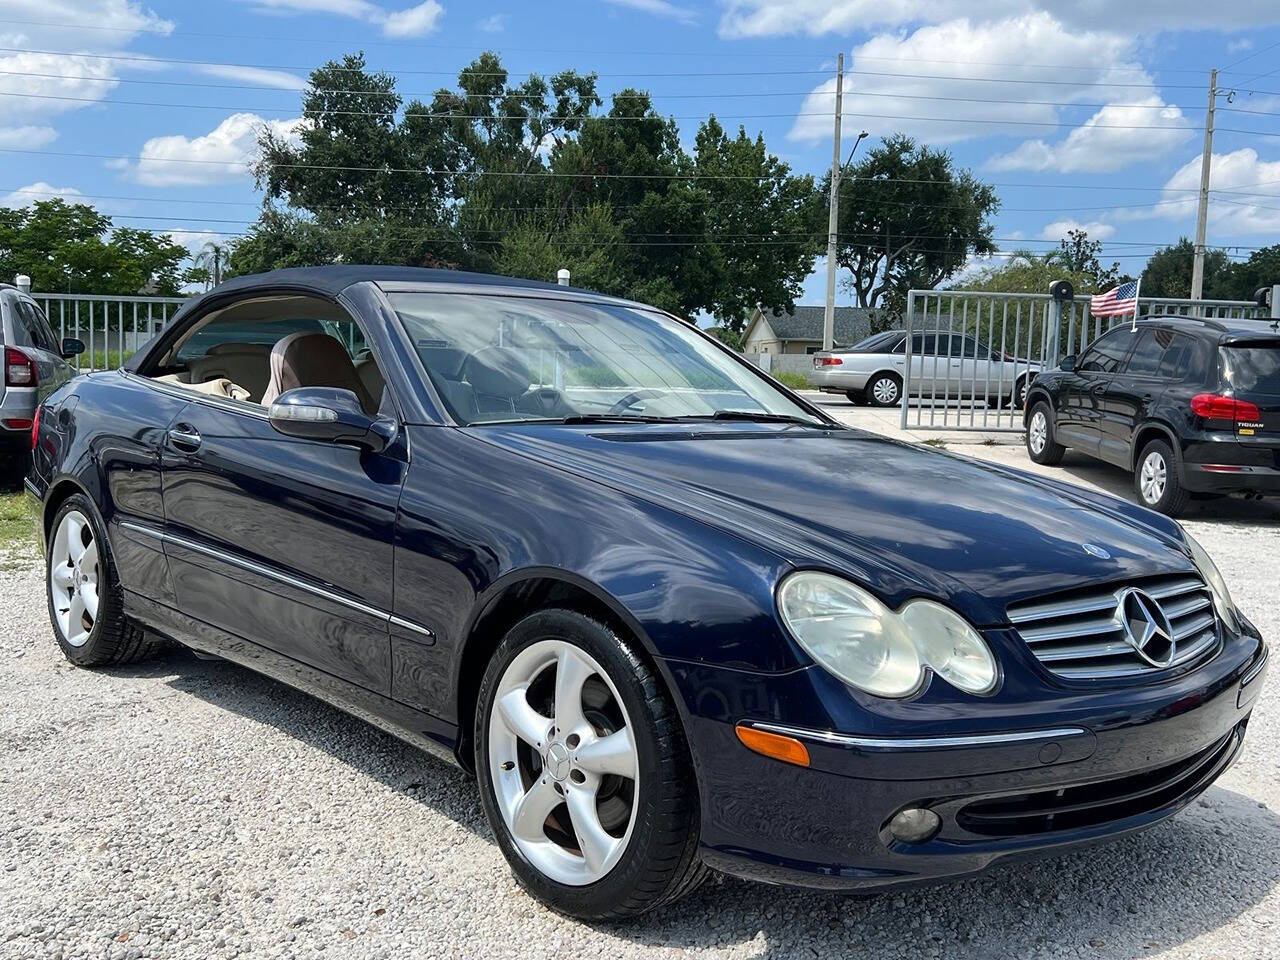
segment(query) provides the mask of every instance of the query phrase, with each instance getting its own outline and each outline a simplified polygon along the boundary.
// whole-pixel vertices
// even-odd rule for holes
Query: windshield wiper
[[[793,423],[808,426],[827,428],[831,425],[809,417],[760,411],[751,411],[727,409],[717,410],[708,417],[701,418],[723,421],[766,422]],[[681,419],[695,419],[691,417]]]
[[[592,414],[577,414],[568,416],[551,421],[543,421],[572,424],[607,423],[611,422],[636,423],[675,423],[677,418],[634,414],[590,413]]]

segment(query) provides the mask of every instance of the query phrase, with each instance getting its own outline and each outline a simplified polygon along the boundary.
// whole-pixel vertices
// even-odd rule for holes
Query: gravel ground
[[[885,957],[1257,957],[1280,957],[1279,686],[1275,677],[1257,705],[1242,758],[1196,805],[1146,834],[1078,854],[1001,868],[976,880],[863,900],[718,879],[658,916],[626,925],[588,926],[551,914],[518,890],[491,838],[470,780],[459,772],[311,698],[227,663],[200,661],[182,651],[134,668],[82,671],[61,659],[46,619],[40,563],[30,552],[7,552],[0,573],[0,957],[485,957],[526,956]],[[1280,555],[1280,510],[1229,505],[1202,512],[1189,525],[1219,562],[1242,608],[1270,639],[1280,637],[1275,564]],[[1013,447],[952,448],[1025,465]],[[1091,466],[1081,461],[1072,472],[1087,483]]]

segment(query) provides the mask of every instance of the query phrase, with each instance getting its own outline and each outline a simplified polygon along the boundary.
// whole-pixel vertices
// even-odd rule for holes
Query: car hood
[[[838,571],[868,585],[894,607],[913,596],[930,596],[950,602],[979,626],[1003,623],[1008,603],[1080,586],[1193,569],[1174,522],[1116,499],[973,459],[856,430],[822,430],[786,425],[739,424],[602,426],[513,424],[469,428],[476,437],[733,531],[795,565]]]

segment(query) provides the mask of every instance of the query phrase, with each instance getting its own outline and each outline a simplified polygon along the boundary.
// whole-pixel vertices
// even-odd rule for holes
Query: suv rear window
[[[1224,377],[1237,392],[1245,394],[1265,394],[1280,395],[1280,343],[1262,344],[1235,344],[1221,348],[1223,360]]]

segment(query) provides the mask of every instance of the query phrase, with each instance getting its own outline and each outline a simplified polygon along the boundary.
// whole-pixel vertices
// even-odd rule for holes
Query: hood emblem
[[[1175,656],[1176,644],[1169,619],[1154,598],[1145,592],[1136,588],[1127,588],[1118,595],[1115,614],[1124,632],[1125,640],[1141,659],[1153,666],[1161,668],[1169,666]]]
[[[1082,548],[1085,552],[1095,557],[1106,560],[1111,558],[1111,554],[1104,548],[1092,543],[1082,543]]]

